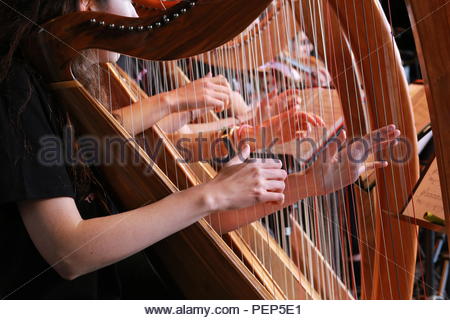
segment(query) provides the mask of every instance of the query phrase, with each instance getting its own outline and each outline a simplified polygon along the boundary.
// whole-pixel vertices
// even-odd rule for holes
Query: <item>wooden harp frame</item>
[[[166,22],[160,17],[126,18],[100,13],[76,13],[55,19],[43,26],[46,31],[40,31],[30,43],[35,52],[43,52],[45,59],[35,55],[35,64],[53,85],[56,95],[67,107],[81,133],[98,133],[102,136],[115,135],[124,138],[127,157],[139,156],[139,164],[120,169],[103,168],[103,175],[112,189],[119,182],[124,187],[114,193],[123,207],[131,209],[162,198],[178,190],[167,175],[163,173],[108,112],[73,77],[70,66],[72,60],[83,50],[91,48],[103,49],[151,60],[169,60],[197,55],[220,46],[233,38],[255,19],[271,1],[252,0],[246,1],[230,0],[211,3],[207,0],[197,0],[193,9],[188,10],[189,3],[182,2],[167,11],[169,16],[183,12],[176,20]],[[399,68],[399,56],[388,25],[377,5],[372,0],[350,8],[345,5],[345,0],[328,0],[320,10],[330,10],[330,26],[339,26],[340,34],[333,39],[345,39],[340,43],[333,42],[331,38],[324,38],[331,47],[345,49],[333,51],[343,56],[344,65],[335,64],[330,67],[343,103],[347,123],[352,123],[354,115],[350,110],[360,109],[364,103],[360,90],[351,90],[353,83],[363,83],[371,112],[372,125],[379,127],[396,120],[407,137],[415,141],[411,104],[407,91],[406,82]],[[189,298],[277,299],[287,297],[270,276],[264,277],[265,269],[250,253],[245,262],[239,259],[221,237],[217,235],[204,220],[153,246],[152,250],[161,257],[183,292]],[[390,193],[380,193],[380,214],[383,218],[377,220],[376,252],[362,253],[377,266],[365,280],[363,298],[409,298],[412,291],[412,279],[417,241],[415,227],[395,219],[401,215]],[[418,177],[418,160],[413,158],[406,166],[394,169],[394,174],[378,173],[379,190],[388,190],[400,180],[407,176],[407,192],[402,192],[396,201],[405,202]],[[387,71],[379,74],[380,89],[369,85],[373,80],[366,72],[379,57],[373,57],[372,50],[381,44],[389,46],[383,59]],[[347,18],[348,10],[359,19],[372,15],[373,24],[367,24],[376,36],[363,42],[364,32],[358,33]],[[316,292],[300,274],[294,274],[299,286],[293,296],[297,298],[320,298],[320,292]],[[379,117],[376,109],[383,92],[390,92],[388,101],[382,103],[401,107],[393,118]],[[432,78],[436,73],[429,64],[428,57],[432,55],[422,40],[426,28],[416,27],[417,42],[421,45],[422,62],[427,68],[426,74]],[[410,245],[401,259],[396,258],[395,246],[400,245],[404,239],[394,239],[395,232],[388,235],[381,232],[393,226],[397,226]],[[200,183],[192,168],[177,165],[177,173],[186,177],[187,187]],[[444,94],[434,81],[428,79],[427,93],[432,101],[441,101]],[[409,3],[411,15],[419,17],[421,11],[431,9],[412,0]],[[395,293],[384,284],[391,273],[398,274]],[[448,165],[442,148],[437,150],[440,166],[445,169]],[[164,40],[173,38],[182,31],[185,36],[176,46]],[[169,142],[163,147],[175,160],[179,155]],[[169,140],[156,125],[151,133],[165,141]],[[365,133],[366,129],[364,125],[348,130],[356,136]],[[433,122],[442,126],[441,118],[435,116],[440,108],[431,109]],[[260,269],[256,276],[247,268],[246,263]],[[390,248],[382,241],[389,236],[394,245]],[[448,194],[447,182],[450,178],[445,176],[442,189]],[[323,57],[330,57],[331,52],[323,50],[318,53]],[[294,6],[307,6],[306,2],[292,1]],[[162,45],[149,48],[146,44],[151,42]],[[430,6],[437,5],[443,0],[432,0]],[[111,43],[120,39],[120,49]],[[150,169],[153,173],[143,178],[143,173]],[[444,196],[446,209],[449,205],[448,197]],[[307,27],[304,32],[318,32]],[[448,77],[448,68],[442,76]],[[178,265],[186,265],[182,270]],[[450,221],[447,215],[447,226]]]

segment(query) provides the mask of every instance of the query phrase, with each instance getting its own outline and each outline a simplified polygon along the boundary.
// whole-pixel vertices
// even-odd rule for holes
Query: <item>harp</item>
[[[350,137],[358,137],[384,125],[394,123],[400,128],[409,144],[392,151],[399,158],[409,151],[409,156],[403,163],[373,173],[375,188],[364,188],[363,183],[356,184],[328,196],[309,199],[299,199],[263,222],[259,221],[222,236],[205,219],[151,247],[151,253],[157,257],[187,298],[277,299],[409,299],[412,295],[417,246],[417,227],[413,224],[421,218],[414,213],[408,218],[403,215],[419,177],[416,137],[412,105],[397,49],[388,22],[377,1],[337,0],[307,1],[293,0],[273,1],[174,1],[170,6],[158,7],[158,1],[136,1],[141,18],[128,18],[95,12],[70,14],[48,22],[29,44],[42,55],[33,55],[36,65],[52,84],[53,92],[69,111],[79,134],[120,137],[126,159],[134,159],[133,165],[101,167],[103,178],[124,209],[132,209],[158,200],[178,190],[195,185],[213,177],[216,171],[208,164],[179,162],[181,155],[165,132],[157,125],[144,131],[143,139],[153,145],[162,142],[162,156],[152,159],[136,138],[124,129],[111,113],[112,106],[138,102],[149,95],[116,65],[101,66],[101,70],[107,74],[112,95],[110,107],[101,103],[73,75],[71,63],[85,49],[104,49],[145,60],[162,61],[184,60],[164,66],[160,82],[171,74],[173,87],[186,80],[179,67],[192,76],[206,75],[205,65],[218,73],[250,83],[253,91],[240,90],[246,101],[257,100],[269,90],[260,83],[268,76],[258,68],[287,52],[290,68],[303,57],[308,61],[301,66],[317,70],[320,61],[332,80],[327,88],[308,88],[300,84],[304,109],[328,116],[328,126],[338,130],[340,116]],[[448,26],[449,9],[443,0],[423,2],[411,0],[408,4],[412,18],[421,21],[414,26],[416,39],[421,52],[421,64],[426,76],[426,88],[435,135],[444,202],[448,209],[447,162],[443,146],[448,138],[444,128],[446,116],[436,116],[448,100],[448,93],[436,79],[448,79],[448,59],[443,55],[435,62],[434,49],[448,54],[448,41],[438,31],[439,21],[423,18],[432,14]],[[317,60],[302,56],[297,48],[304,37],[313,46]],[[354,271],[354,246],[360,254],[360,272]],[[292,146],[282,144],[277,153],[292,156]],[[316,140],[324,145],[334,133],[330,135],[315,133]],[[282,79],[287,87],[297,86],[294,78]],[[118,151],[111,156],[118,162],[120,155]],[[293,170],[305,169],[296,162]]]

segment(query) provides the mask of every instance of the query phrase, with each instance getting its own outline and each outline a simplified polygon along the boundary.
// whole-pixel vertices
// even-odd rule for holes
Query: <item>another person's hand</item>
[[[212,77],[209,73],[209,75],[201,79],[192,82],[183,87],[162,94],[162,96],[168,103],[172,112],[179,112],[197,109],[211,109],[217,112],[219,112],[229,105],[232,91],[228,82],[225,77],[221,76]]]
[[[327,145],[313,165],[306,173],[307,177],[306,180],[310,188],[315,188],[315,195],[323,195],[328,194],[343,188],[355,182],[359,176],[368,170],[382,168],[388,165],[388,161],[367,161],[373,153],[387,148],[392,145],[397,143],[396,139],[401,135],[400,131],[396,129],[395,125],[389,125],[374,131],[366,136],[362,139],[354,140],[352,143],[345,145],[346,137],[345,131],[341,132],[334,141],[332,141]],[[339,151],[340,146],[344,147]]]
[[[267,120],[255,127],[248,127],[238,131],[237,141],[241,141],[246,138],[252,138],[256,140],[256,149],[267,147],[274,144],[280,144],[288,142],[295,139],[307,137],[313,126],[314,127],[322,127],[326,125],[321,117],[314,114],[301,111],[298,111],[298,108],[292,108],[282,113]]]
[[[301,91],[296,89],[289,89],[279,94],[276,90],[271,92],[260,102],[259,107],[259,115],[256,117],[261,119],[254,119],[264,121],[270,118],[286,111],[296,106],[301,104]]]
[[[230,112],[229,116],[232,116],[239,120],[246,120],[249,116],[252,110],[251,108],[245,101],[240,93],[235,91],[232,91],[230,96],[230,100],[228,105],[224,108],[229,109],[229,113]]]

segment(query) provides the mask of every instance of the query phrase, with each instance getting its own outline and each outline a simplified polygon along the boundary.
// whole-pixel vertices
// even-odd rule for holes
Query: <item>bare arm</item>
[[[118,118],[124,128],[133,136],[146,130],[170,114],[172,110],[172,104],[166,95],[160,94],[124,107],[113,111],[113,115]]]
[[[162,130],[167,133],[173,133],[180,130],[193,120],[191,117],[191,112],[187,111],[185,112],[181,112],[173,113],[167,116],[161,120],[157,123]]]
[[[286,174],[281,168],[281,163],[276,161],[258,161],[250,163],[244,162],[251,152],[247,146],[238,157],[236,157],[212,180],[202,185],[173,194],[148,206],[115,215],[86,220],[82,219],[73,199],[68,197],[25,201],[18,203],[22,219],[33,242],[46,261],[64,278],[72,279],[123,259],[188,226],[200,219],[214,212],[247,207],[260,202],[277,202],[282,200],[283,178]]]
[[[225,118],[212,122],[203,123],[195,124],[189,124],[179,130],[180,133],[195,133],[211,131],[218,131],[224,128],[228,128],[234,126],[238,124],[238,120],[234,118]]]
[[[66,279],[72,279],[116,262],[125,258],[188,226],[204,216],[212,209],[205,192],[202,187],[198,187],[174,194],[151,205],[120,214],[86,220],[82,219],[72,198],[57,198],[33,201],[27,201],[20,203],[19,207],[23,221],[35,245],[45,259]]]

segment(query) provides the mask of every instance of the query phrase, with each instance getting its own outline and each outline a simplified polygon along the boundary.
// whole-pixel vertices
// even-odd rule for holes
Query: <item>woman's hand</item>
[[[260,113],[256,120],[260,120],[265,121],[272,117],[284,112],[301,104],[302,99],[300,97],[302,91],[295,89],[290,89],[285,91],[280,94],[275,90],[270,93],[260,102],[259,107],[259,111]]]
[[[339,148],[344,145],[346,138],[345,130],[341,132],[334,141],[330,141],[313,165],[306,173],[307,177],[308,188],[314,189],[314,195],[323,195],[328,194],[345,187],[353,183],[358,179],[360,175],[369,170],[386,167],[389,163],[386,161],[367,161],[372,153],[377,152],[397,143],[396,139],[401,135],[400,131],[396,129],[395,125],[390,125],[374,131],[363,138],[355,140],[351,143],[346,145],[338,152]]]
[[[230,96],[230,100],[228,105],[224,108],[226,109],[230,109],[231,115],[234,117],[239,120],[244,120],[248,118],[252,110],[250,106],[245,102],[242,96],[239,92],[233,91],[232,91]]]
[[[288,142],[297,138],[302,138],[307,137],[312,127],[321,127],[325,126],[325,123],[321,117],[314,114],[301,111],[300,112],[297,107],[284,112],[265,121],[261,124],[255,127],[249,127],[239,131],[238,141],[241,141],[246,138],[253,138],[256,140],[256,144],[255,148],[258,149],[274,144],[279,144]]]
[[[212,211],[220,211],[231,210],[250,207],[258,203],[273,203],[282,204],[284,200],[284,195],[283,193],[285,186],[284,180],[288,177],[286,171],[281,169],[282,165],[281,161],[272,159],[249,159],[250,151],[250,147],[246,144],[242,151],[225,166],[213,180],[209,182],[207,189],[211,195]]]
[[[187,85],[163,94],[170,108],[170,112],[178,112],[187,111],[195,109],[212,109],[219,112],[229,105],[232,91],[228,82],[225,77],[221,76],[212,77],[209,73],[205,78],[199,79],[188,84]]]

